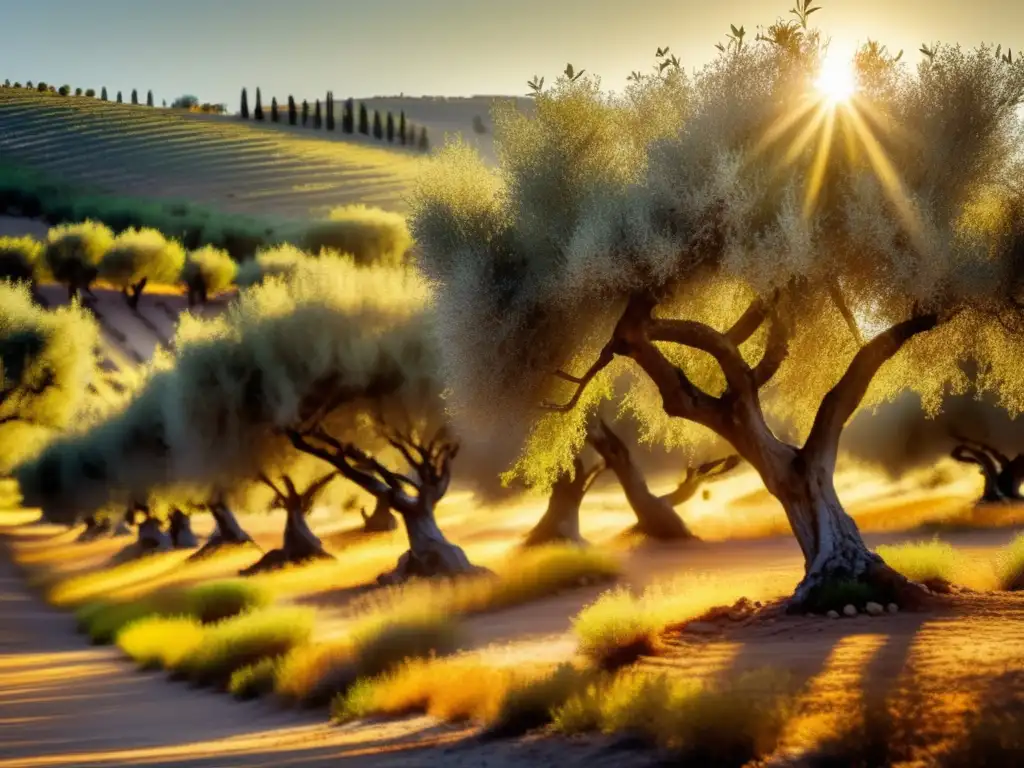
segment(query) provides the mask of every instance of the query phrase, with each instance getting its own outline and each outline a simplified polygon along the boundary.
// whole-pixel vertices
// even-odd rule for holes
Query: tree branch
[[[840,434],[845,424],[860,404],[874,376],[883,365],[899,352],[906,342],[915,336],[933,329],[940,323],[937,314],[920,314],[893,326],[877,336],[858,351],[841,379],[825,396],[818,411],[803,451],[813,455],[823,456],[834,466]]]
[[[687,320],[678,320],[656,319],[649,326],[647,336],[650,341],[675,343],[704,351],[714,357],[724,373],[729,389],[736,393],[750,392],[752,384],[752,371],[740,353],[738,348],[727,335],[719,332],[706,324]]]
[[[792,329],[789,317],[785,315],[777,304],[772,307],[770,315],[771,319],[764,352],[761,359],[755,367],[753,373],[754,387],[759,390],[772,379],[788,356],[789,352],[789,341]]]
[[[863,337],[855,318],[845,298],[842,293],[838,280],[834,279],[829,281],[828,288],[830,297],[842,316],[855,340],[858,345],[863,345]]]
[[[556,371],[553,375],[579,385],[569,401],[561,405],[546,402],[542,404],[542,408],[549,411],[566,413],[571,411],[578,403],[585,389],[596,376],[614,360],[613,344],[609,343],[603,347],[598,357],[583,376],[575,377],[562,371]]]
[[[768,305],[758,296],[751,303],[734,325],[725,332],[725,336],[738,348],[749,339],[765,321],[768,315]]]
[[[344,477],[376,497],[384,497],[391,501],[395,494],[394,489],[382,480],[371,473],[356,468],[349,461],[347,456],[340,450],[341,444],[331,438],[337,447],[334,452],[325,449],[312,443],[303,435],[295,430],[288,430],[286,434],[296,449],[320,459],[335,467]]]

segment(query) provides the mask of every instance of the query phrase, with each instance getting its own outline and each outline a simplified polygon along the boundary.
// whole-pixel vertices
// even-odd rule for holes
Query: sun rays
[[[855,164],[863,159],[899,216],[913,246],[921,246],[922,229],[909,194],[898,171],[886,152],[881,131],[898,130],[881,127],[887,123],[860,88],[854,58],[830,51],[824,56],[805,96],[798,104],[781,115],[766,129],[752,152],[755,158],[773,149],[777,153],[776,173],[791,166],[811,152],[804,189],[803,215],[809,219],[821,203],[829,175],[836,172],[836,143],[849,163]]]
[[[818,77],[815,82],[815,87],[823,98],[833,105],[845,103],[851,100],[856,93],[858,87],[857,76],[851,61],[844,57],[830,52],[823,61]]]

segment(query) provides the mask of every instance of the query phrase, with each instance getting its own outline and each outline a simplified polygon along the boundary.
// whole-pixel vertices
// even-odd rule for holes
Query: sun
[[[847,102],[855,95],[857,88],[857,79],[851,62],[833,54],[828,54],[823,62],[815,86],[818,91],[825,99],[834,104]]]

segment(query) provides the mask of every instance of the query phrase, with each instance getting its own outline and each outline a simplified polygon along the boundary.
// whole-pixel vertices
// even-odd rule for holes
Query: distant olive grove
[[[413,125],[402,110],[397,117],[391,112],[382,113],[375,110],[372,117],[364,104],[359,104],[358,126],[356,120],[356,109],[354,99],[348,98],[341,107],[340,133],[352,135],[356,133],[392,144],[411,147],[421,152],[429,151],[430,143],[426,127]],[[314,101],[312,127],[316,130],[339,131],[338,112],[332,91],[328,91],[323,102],[319,98]],[[242,88],[238,116],[245,120],[264,121],[268,119],[263,109],[261,90],[257,87],[254,106],[250,111],[248,89]],[[299,111],[294,96],[288,95],[287,123],[293,127],[299,124]],[[310,122],[310,109],[308,101],[303,100],[301,112],[301,125],[306,128]],[[281,122],[277,98],[272,98],[269,122]]]
[[[29,237],[0,237],[0,281],[25,283],[33,293],[38,282],[53,282],[65,286],[70,300],[89,294],[97,280],[121,290],[129,307],[136,310],[147,286],[178,286],[187,293],[190,305],[200,304],[234,286],[254,286],[270,275],[287,273],[301,263],[327,253],[345,253],[357,264],[380,263],[402,265],[412,242],[403,216],[359,205],[336,209],[328,220],[312,224],[296,236],[297,245],[284,242],[259,245],[239,264],[227,250],[208,244],[191,247],[151,227],[127,227],[118,233],[102,222],[89,220],[52,227],[42,241]]]

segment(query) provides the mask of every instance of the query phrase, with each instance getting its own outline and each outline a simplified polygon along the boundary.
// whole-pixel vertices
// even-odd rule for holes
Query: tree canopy
[[[957,363],[970,353],[984,361],[975,386],[997,392],[1013,411],[1024,405],[1018,327],[1007,319],[1018,311],[1022,123],[1016,108],[1024,91],[1024,64],[1004,62],[993,50],[941,46],[915,70],[873,45],[857,56],[860,92],[852,104],[835,109],[815,97],[814,80],[824,54],[818,34],[806,33],[791,47],[764,40],[725,52],[691,77],[677,68],[632,82],[623,94],[606,94],[595,77],[561,78],[550,91],[538,93],[534,116],[501,105],[494,116],[499,168],[491,171],[468,145],[450,144],[432,164],[415,194],[412,226],[424,270],[435,283],[445,359],[458,407],[472,423],[505,430],[513,413],[531,435],[523,472],[544,483],[572,464],[589,407],[610,391],[598,385],[626,369],[621,359],[603,369],[568,413],[544,412],[538,404],[572,398],[579,384],[552,373],[585,371],[599,357],[627,302],[641,295],[656,296],[657,315],[693,323],[655,342],[698,390],[717,397],[726,389],[728,372],[698,328],[727,331],[759,296],[770,304],[777,321],[760,324],[739,351],[750,366],[763,357],[772,327],[785,332],[785,358],[765,386],[761,401],[807,437],[823,395],[838,382],[861,342],[913,315],[937,329],[916,337],[876,376],[863,402],[869,406],[911,387],[934,408],[947,388],[962,389],[969,384]],[[700,434],[699,424],[668,417],[650,377],[635,376],[625,405],[639,412],[651,435],[684,445]]]
[[[84,434],[57,441],[18,474],[24,493],[58,516],[97,508],[113,497],[144,498],[165,486],[228,488],[255,482],[260,473],[273,474],[308,458],[294,450],[285,432],[313,421],[341,440],[358,438],[364,448],[383,443],[369,417],[410,419],[421,424],[443,417],[423,282],[407,271],[382,267],[357,268],[350,258],[309,259],[285,277],[274,277],[243,293],[222,314],[205,320],[184,315],[175,340],[175,355],[157,359],[141,392],[118,414]]]
[[[855,412],[914,389],[934,413],[948,391],[992,392],[1012,414],[1023,407],[1021,269],[1024,65],[988,47],[937,46],[915,69],[873,42],[855,56],[857,91],[849,101],[835,100],[816,86],[828,46],[802,21],[780,22],[749,44],[734,40],[708,65],[689,76],[672,60],[661,60],[653,76],[636,75],[622,94],[605,93],[597,78],[567,71],[548,92],[536,81],[536,110],[530,115],[503,104],[493,115],[498,168],[492,170],[466,144],[452,143],[429,166],[413,196],[411,224],[420,264],[434,286],[445,371],[461,423],[506,438],[518,426],[524,449],[515,472],[535,483],[549,486],[579,453],[590,414],[622,374],[632,382],[622,406],[640,417],[650,438],[685,446],[714,433],[731,443],[783,505],[806,558],[807,576],[794,595],[793,607],[830,608],[828,583],[853,580],[877,587],[881,601],[915,599],[921,594],[867,548],[839,500],[832,480],[842,427]],[[979,364],[973,377],[961,362]]]
[[[89,388],[98,372],[95,351],[99,342],[99,328],[91,315],[76,304],[50,311],[35,305],[27,285],[6,283],[0,283],[0,457],[0,472],[7,473],[17,463],[39,449],[53,431],[66,429],[85,408]]]

